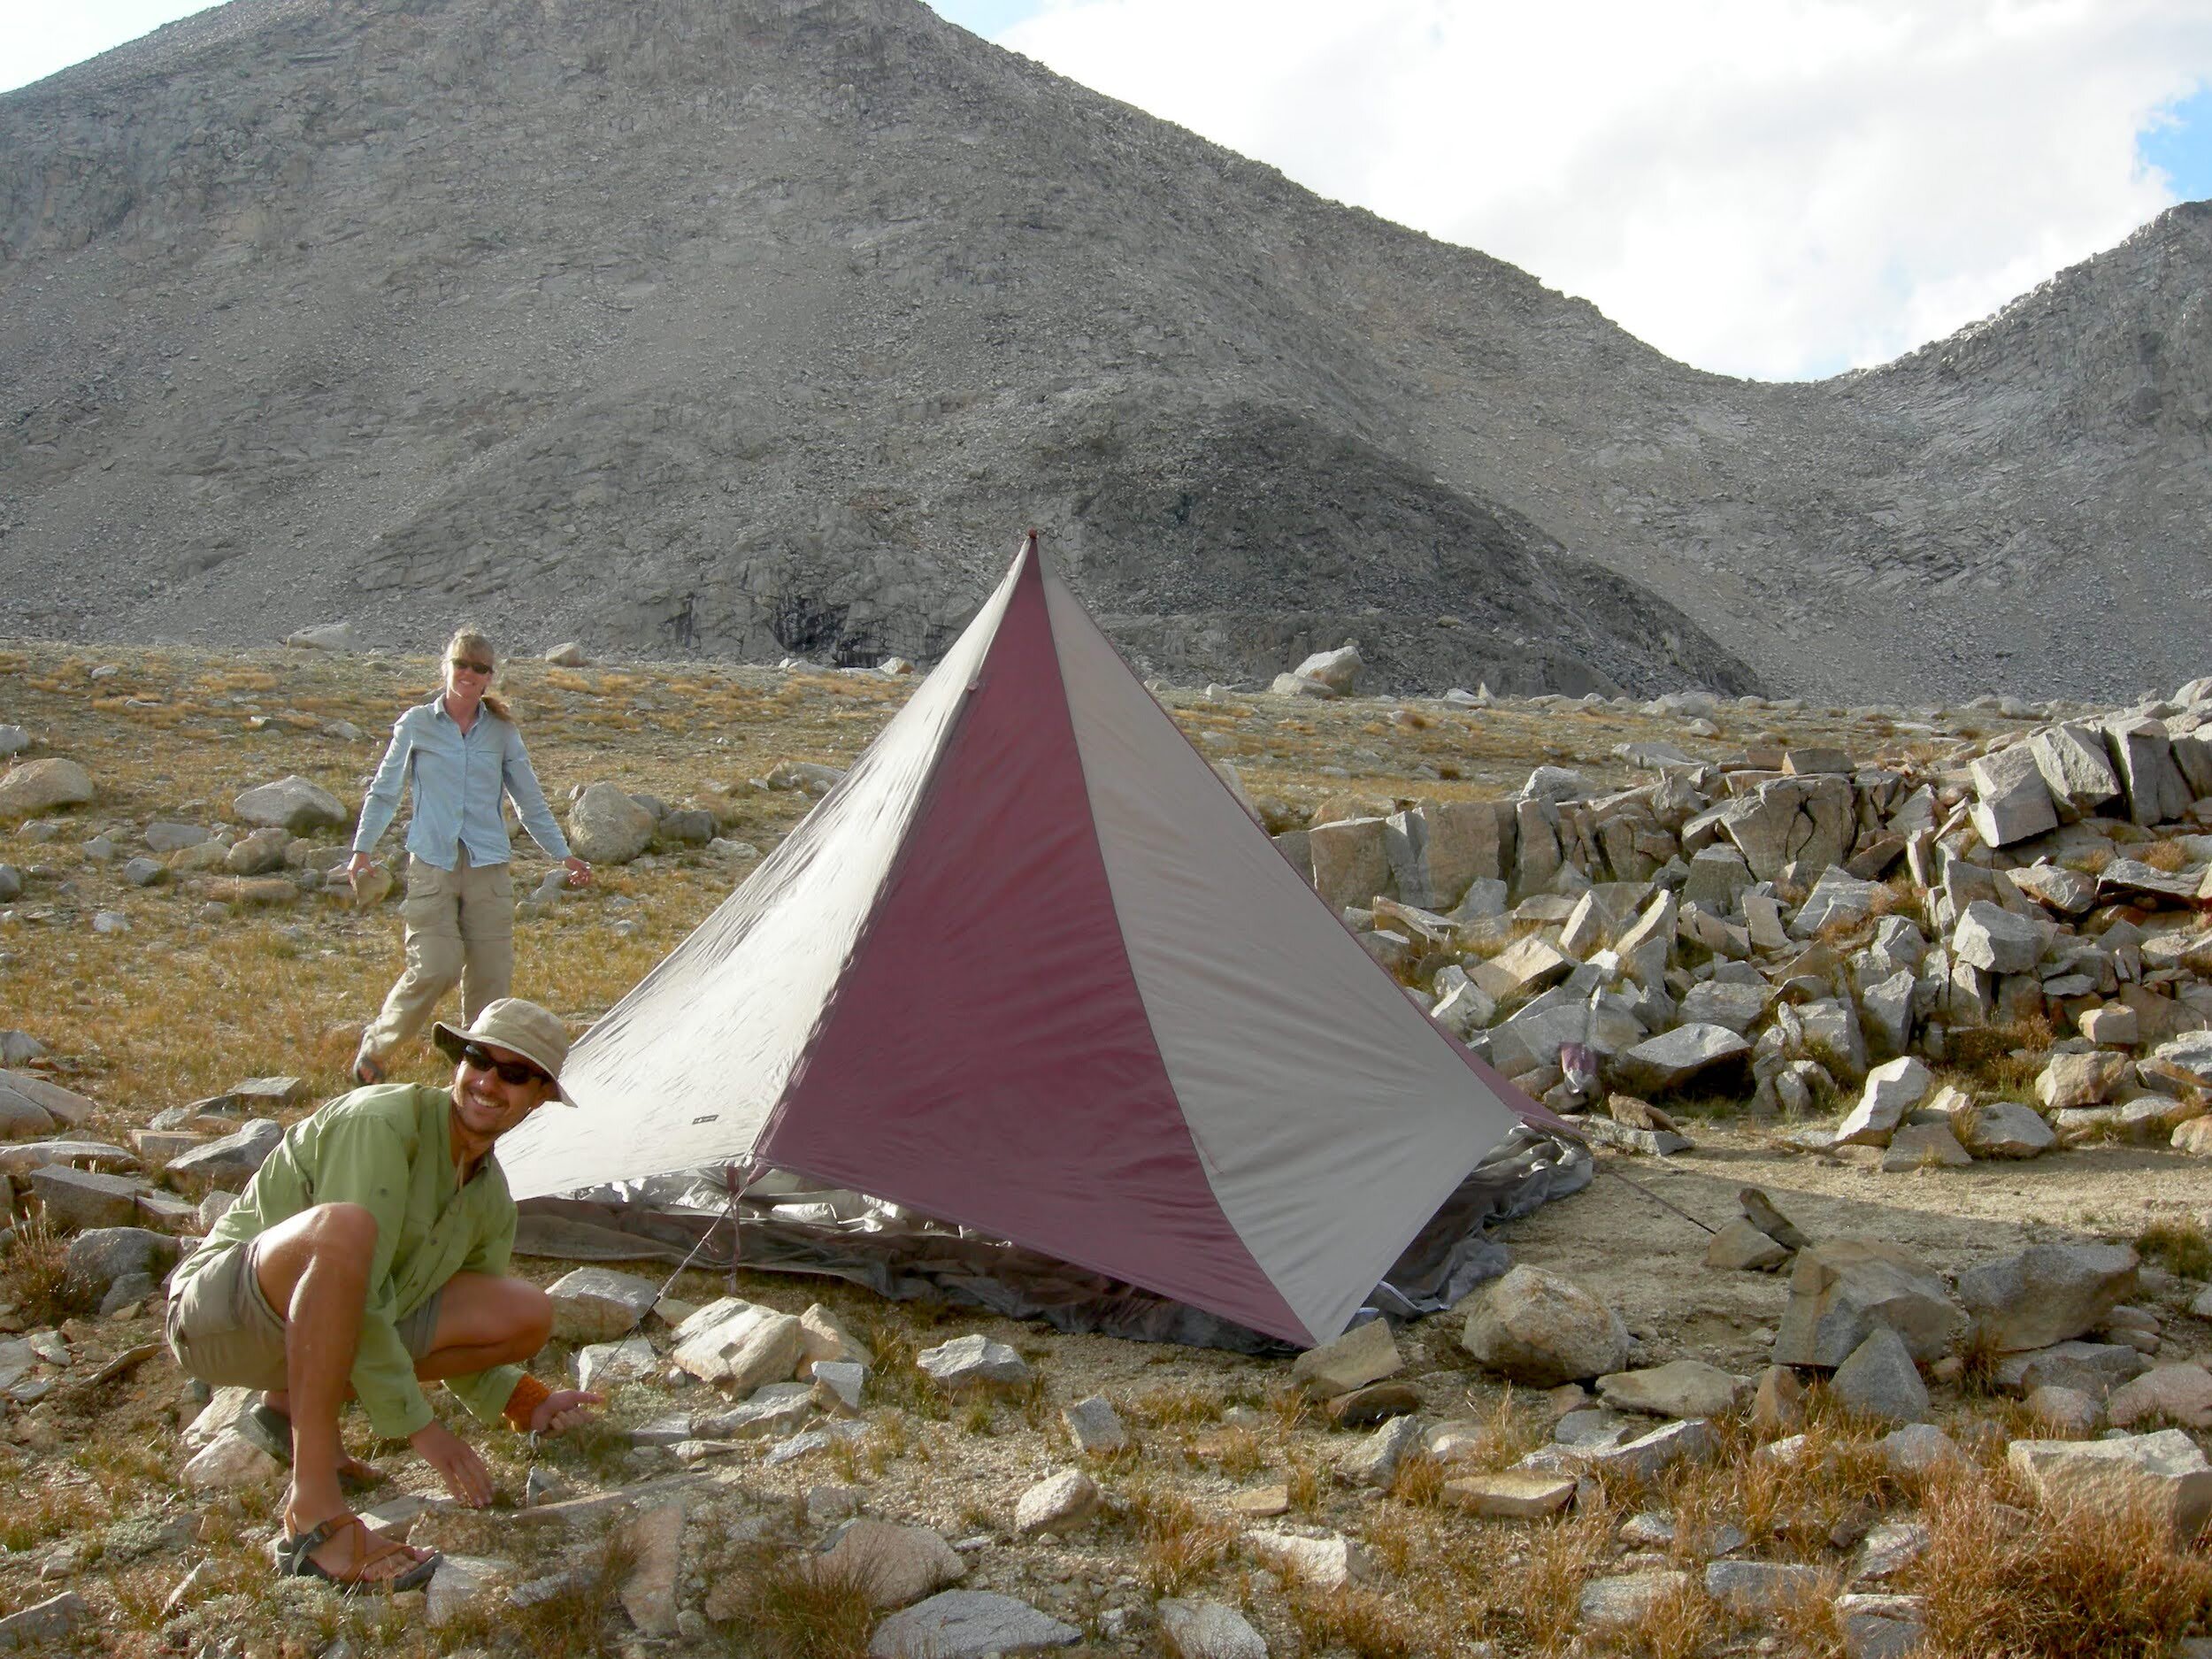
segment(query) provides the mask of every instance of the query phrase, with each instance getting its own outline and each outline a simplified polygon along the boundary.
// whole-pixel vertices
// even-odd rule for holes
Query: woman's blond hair
[[[456,631],[445,647],[442,660],[449,664],[459,660],[465,653],[473,652],[492,662],[495,669],[500,659],[488,637],[480,629],[472,625],[464,625]],[[504,700],[490,692],[488,682],[481,699],[481,706],[495,717],[511,725],[515,723],[511,709]],[[448,676],[442,678],[441,695],[445,689]]]

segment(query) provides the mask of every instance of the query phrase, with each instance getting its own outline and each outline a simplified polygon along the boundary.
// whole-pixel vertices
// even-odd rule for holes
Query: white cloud
[[[1632,332],[1683,360],[1726,373],[1791,379],[1882,361],[1988,313],[2060,267],[2115,243],[2173,200],[2167,180],[2139,165],[2135,141],[2158,111],[2212,74],[2212,6],[2146,0],[1567,0],[1545,7],[1457,0],[1054,0],[996,38],[1059,71],[1274,165],[1313,189],[1508,260],[1598,306]]]

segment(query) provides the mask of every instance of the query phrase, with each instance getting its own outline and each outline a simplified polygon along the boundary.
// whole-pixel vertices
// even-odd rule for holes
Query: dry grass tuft
[[[1225,1405],[1219,1390],[1181,1386],[1155,1388],[1125,1401],[1114,1401],[1118,1411],[1125,1419],[1143,1427],[1157,1428],[1200,1425],[1218,1420]]]
[[[2162,1220],[2144,1228],[2135,1238],[2135,1248],[2141,1259],[2157,1263],[2180,1277],[2199,1279],[2212,1279],[2212,1238],[2202,1223],[2193,1217],[2172,1220]]]
[[[58,1325],[63,1319],[87,1310],[81,1287],[72,1282],[66,1266],[67,1244],[42,1212],[19,1221],[4,1247],[0,1247],[0,1300],[13,1303],[19,1316],[33,1327]]]
[[[2175,1548],[2166,1520],[2147,1507],[2119,1505],[2077,1506],[2062,1515],[2037,1514],[2024,1525],[1999,1508],[2004,1495],[1997,1482],[1969,1478],[1934,1492],[1923,1512],[1932,1532],[1917,1576],[1932,1648],[1939,1654],[1974,1659],[2102,1659],[2106,1655],[2158,1655],[2201,1622],[2212,1602],[2212,1555]]]
[[[866,1572],[858,1570],[826,1568],[818,1558],[763,1545],[723,1565],[718,1578],[717,1596],[731,1611],[726,1628],[729,1653],[736,1659],[864,1659],[877,1616]]]
[[[2177,873],[2187,867],[2191,861],[2188,849],[2177,840],[2162,840],[2140,851],[2139,861],[2165,873]]]
[[[1409,1619],[1377,1592],[1352,1586],[1327,1592],[1303,1586],[1294,1586],[1288,1599],[1290,1616],[1309,1653],[1347,1653],[1357,1659],[1407,1659],[1418,1651],[1416,1631]]]
[[[1160,1486],[1144,1483],[1128,1489],[1122,1496],[1120,1525],[1134,1536],[1138,1547],[1135,1571],[1155,1596],[1175,1596],[1205,1578],[1224,1560],[1237,1534],[1226,1523],[1206,1517],[1189,1499]]]

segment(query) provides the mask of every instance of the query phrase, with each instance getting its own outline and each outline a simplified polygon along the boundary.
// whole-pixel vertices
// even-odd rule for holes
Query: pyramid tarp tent
[[[518,1198],[735,1162],[795,1171],[982,1231],[1304,1346],[1333,1338],[1456,1185],[1535,1108],[1429,1021],[1310,888],[1125,664],[1039,549],[1033,534],[969,628],[852,770],[722,907],[579,1041],[564,1076],[581,1110],[538,1113],[500,1152]]]

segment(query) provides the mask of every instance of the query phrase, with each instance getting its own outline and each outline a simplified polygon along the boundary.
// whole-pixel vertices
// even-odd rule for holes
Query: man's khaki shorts
[[[220,1256],[198,1270],[180,1292],[168,1299],[165,1333],[182,1371],[213,1386],[283,1391],[287,1388],[284,1320],[267,1302],[252,1265],[252,1242],[219,1246]],[[397,1322],[398,1333],[410,1355],[419,1359],[430,1352],[442,1289]]]

